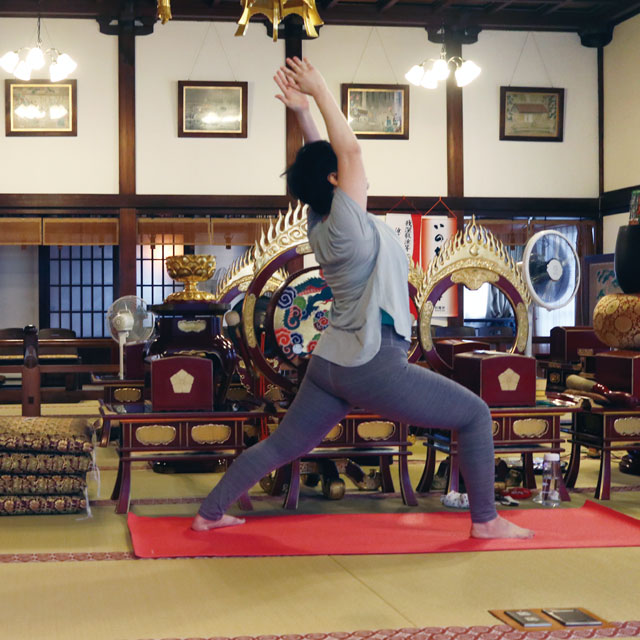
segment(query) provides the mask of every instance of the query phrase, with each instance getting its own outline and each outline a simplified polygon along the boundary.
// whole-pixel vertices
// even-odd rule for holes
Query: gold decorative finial
[[[305,31],[309,37],[318,37],[315,27],[324,24],[316,8],[315,0],[241,0],[244,8],[241,17],[238,22],[238,28],[235,35],[240,36],[244,35],[250,19],[253,15],[260,14],[264,15],[273,23],[273,37],[274,43],[278,38],[278,24],[287,16],[293,14],[299,15],[303,20]]]
[[[157,16],[161,21],[162,25],[169,21],[172,17],[171,8],[171,0],[158,0],[157,9]]]

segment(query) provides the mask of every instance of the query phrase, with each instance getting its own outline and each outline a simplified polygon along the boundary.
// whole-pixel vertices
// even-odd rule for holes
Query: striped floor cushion
[[[92,418],[68,417],[29,417],[1,416],[0,421],[0,451],[29,451],[67,453],[89,453],[93,450],[92,439],[92,433],[100,419]]]
[[[76,455],[66,454],[24,453],[19,453],[0,451],[0,473],[21,474],[84,474],[89,470],[92,460],[91,456],[87,454]]]
[[[0,495],[8,496],[23,495],[49,495],[82,494],[86,487],[86,481],[84,476],[70,475],[28,475],[0,474]]]
[[[0,495],[0,516],[7,515],[56,514],[62,514],[77,513],[86,509],[87,505],[84,496],[80,495],[52,495],[34,496],[22,495],[14,496]]]

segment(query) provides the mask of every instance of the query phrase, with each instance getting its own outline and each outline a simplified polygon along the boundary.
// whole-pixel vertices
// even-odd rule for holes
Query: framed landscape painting
[[[247,82],[178,81],[178,137],[234,137],[247,138]]]
[[[564,125],[564,89],[548,88],[502,86],[500,90],[500,140],[562,142]]]
[[[341,102],[342,110],[357,138],[380,139],[409,139],[409,85],[357,84],[341,84]]]
[[[21,81],[12,79],[5,79],[5,116],[7,136],[77,136],[77,80],[69,80],[53,83],[46,80]]]

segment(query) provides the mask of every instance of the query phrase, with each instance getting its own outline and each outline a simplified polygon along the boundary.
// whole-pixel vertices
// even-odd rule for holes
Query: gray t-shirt
[[[341,189],[336,187],[330,214],[325,221],[310,209],[308,215],[308,235],[310,244],[334,297],[330,315],[330,325],[323,333],[313,353],[340,366],[358,366],[370,361],[379,351],[381,339],[381,308],[392,317],[396,332],[409,342],[411,335],[411,322],[408,293],[408,264],[406,254],[391,228],[375,216],[366,212]]]

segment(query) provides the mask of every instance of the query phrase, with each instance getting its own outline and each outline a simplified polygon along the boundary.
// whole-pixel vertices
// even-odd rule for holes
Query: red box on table
[[[512,406],[516,407],[527,406],[534,406],[536,402],[536,359],[528,356],[491,351],[474,351],[457,354],[454,359],[454,368],[453,379],[476,393],[490,406]]]
[[[561,362],[572,362],[579,361],[581,356],[589,355],[604,351],[611,349],[599,339],[595,333],[593,327],[587,326],[577,326],[573,327],[565,326],[551,328],[550,335],[550,359]]]
[[[640,351],[624,350],[614,350],[596,354],[595,377],[596,381],[614,391],[622,391],[640,397]]]
[[[445,363],[452,369],[454,365],[454,359],[456,354],[471,351],[486,350],[490,350],[491,344],[483,342],[471,340],[453,339],[434,339],[435,350]]]

